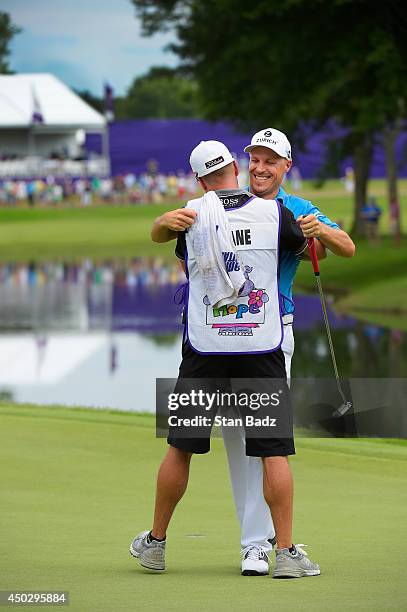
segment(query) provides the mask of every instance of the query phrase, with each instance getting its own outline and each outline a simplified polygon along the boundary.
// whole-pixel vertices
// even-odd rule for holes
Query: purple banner
[[[215,123],[194,119],[175,119],[173,120],[126,120],[113,122],[109,128],[110,155],[113,175],[120,175],[129,173],[140,174],[147,171],[147,162],[152,159],[158,163],[158,171],[166,174],[179,171],[190,172],[188,160],[191,150],[202,140],[218,140],[224,142],[235,155],[244,156],[243,149],[250,141],[251,134],[238,133],[227,123]],[[299,168],[303,178],[315,178],[325,160],[327,140],[335,137],[335,132],[339,135],[339,129],[332,128],[327,132],[311,134],[306,140],[305,151],[302,151],[292,142],[294,164]],[[399,177],[407,177],[407,132],[399,137],[396,149],[396,155],[399,165]],[[375,147],[371,171],[372,178],[385,178],[385,165],[383,148],[379,144]],[[101,136],[96,134],[88,134],[85,145],[87,151],[102,152]],[[339,176],[343,176],[346,167],[353,164],[349,158],[341,164]]]

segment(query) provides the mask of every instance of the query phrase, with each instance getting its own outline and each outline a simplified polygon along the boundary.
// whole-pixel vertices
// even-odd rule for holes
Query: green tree
[[[250,6],[244,0],[137,0],[132,0],[147,35],[172,28],[178,40],[171,48],[180,56],[181,66],[197,80],[206,116],[213,119],[225,119],[252,129],[271,124],[298,137],[304,124],[322,127],[333,118],[343,130],[340,143],[336,143],[336,153],[342,156],[353,153],[355,174],[355,208],[353,230],[355,234],[362,232],[361,208],[365,201],[374,136],[378,131],[382,131],[398,117],[401,99],[405,99],[407,72],[401,23],[405,17],[405,9],[401,0],[383,0],[379,6],[366,0],[261,0]]]
[[[9,46],[12,39],[15,35],[21,31],[17,26],[13,24],[8,13],[0,11],[0,73],[5,74],[9,74],[10,72],[8,61],[8,59],[10,52],[10,48]]]
[[[122,103],[118,109],[118,118],[162,118],[160,119],[194,117],[198,116],[197,86],[193,80],[180,74],[168,67],[153,67],[147,74],[135,79],[129,89]]]
[[[199,109],[196,83],[190,78],[181,74],[174,70],[166,67],[152,67],[147,74],[135,78],[125,96],[115,97],[114,103],[116,119],[162,118],[160,119],[195,117],[199,116]],[[103,98],[95,95],[87,90],[76,90],[77,94],[94,109],[103,114],[105,110],[105,103]]]

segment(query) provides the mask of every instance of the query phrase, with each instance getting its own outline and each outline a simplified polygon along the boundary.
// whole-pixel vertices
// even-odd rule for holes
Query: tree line
[[[146,74],[135,78],[123,96],[114,96],[114,119],[148,119],[152,118],[159,119],[182,118],[198,118],[203,116],[198,101],[198,87],[196,81],[190,77],[179,74],[177,70],[166,67],[154,66]],[[100,112],[105,112],[105,102],[102,95],[98,96],[88,91],[75,90],[84,100]]]
[[[132,0],[146,36],[171,29],[176,33],[176,41],[171,48],[179,57],[181,69],[197,81],[200,99],[205,116],[211,119],[223,119],[253,130],[271,124],[290,134],[297,142],[301,142],[305,128],[321,129],[333,120],[341,129],[341,137],[332,142],[327,153],[326,166],[327,171],[350,154],[354,158],[355,186],[353,234],[361,233],[363,228],[361,210],[366,201],[369,173],[375,140],[381,139],[386,155],[389,200],[398,199],[395,142],[406,120],[407,108],[407,6],[403,0],[383,0],[379,3],[362,0],[258,0],[254,3],[238,0]]]

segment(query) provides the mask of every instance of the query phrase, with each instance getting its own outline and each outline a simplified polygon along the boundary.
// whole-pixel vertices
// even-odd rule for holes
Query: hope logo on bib
[[[217,307],[209,305],[207,296],[203,297],[203,301],[206,306],[206,324],[217,330],[219,335],[253,335],[253,329],[265,323],[266,311],[266,304],[270,299],[265,289],[256,288],[254,283],[248,275],[254,270],[249,266],[244,266],[244,275],[246,280],[240,292],[239,298],[229,304]],[[225,264],[228,270],[235,269],[239,269],[237,259],[230,253],[224,253]]]

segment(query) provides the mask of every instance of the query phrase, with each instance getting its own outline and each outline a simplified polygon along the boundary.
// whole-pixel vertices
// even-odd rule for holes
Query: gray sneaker
[[[137,535],[133,540],[130,546],[130,554],[134,557],[139,559],[141,565],[146,568],[156,570],[165,570],[165,550],[166,542],[154,540],[148,542],[147,536],[149,535],[150,531],[144,531]]]
[[[309,576],[315,576],[320,575],[320,568],[318,564],[312,562],[308,557],[306,552],[298,546],[294,546],[294,551],[290,552],[288,548],[280,549],[276,549],[276,562],[272,576],[274,578],[297,578]]]

